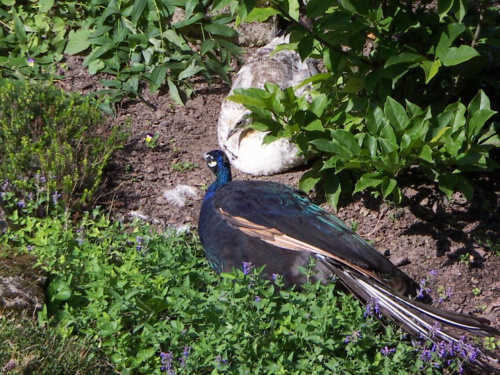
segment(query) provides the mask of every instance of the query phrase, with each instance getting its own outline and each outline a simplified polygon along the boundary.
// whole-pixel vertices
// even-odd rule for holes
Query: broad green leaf
[[[206,31],[207,31],[212,34],[216,35],[220,35],[226,37],[235,37],[237,36],[237,32],[232,28],[224,25],[218,24],[212,23],[214,24],[209,24],[204,27]]]
[[[142,348],[138,350],[136,357],[143,362],[152,357],[156,354],[156,349],[153,347],[149,347],[151,348]]]
[[[467,126],[467,137],[469,140],[476,139],[479,135],[486,122],[497,112],[490,109],[490,101],[486,94],[481,90],[476,95],[469,104],[467,108],[468,125]]]
[[[392,125],[398,130],[404,130],[409,123],[409,119],[403,106],[395,100],[390,97],[387,97],[386,102],[384,107],[384,111],[385,115]]]
[[[382,196],[383,194],[384,199],[392,193],[397,185],[397,181],[393,178],[386,177],[383,178],[383,180],[381,186]]]
[[[307,12],[307,16],[311,19],[314,19],[321,16],[324,16],[329,9],[334,7],[335,5],[327,1],[321,0],[311,0],[306,3]]]
[[[84,60],[83,65],[83,66],[87,66],[91,63],[98,59],[102,56],[106,54],[108,52],[114,49],[116,49],[116,44],[112,43],[107,43],[93,50],[91,54]]]
[[[381,130],[385,124],[385,118],[384,113],[381,108],[375,105],[376,104],[371,104],[368,108],[365,117],[366,125],[370,134],[374,136],[378,135]]]
[[[302,175],[299,182],[299,189],[300,189],[307,193],[312,190],[315,186],[321,179],[321,175],[317,170],[313,168]]]
[[[434,52],[435,56],[439,56],[445,51],[452,46],[454,41],[460,34],[464,32],[466,28],[464,24],[458,23],[455,23],[448,25],[447,29],[442,32],[437,46]]]
[[[364,15],[368,15],[370,11],[371,11],[373,7],[371,2],[367,0],[341,0],[340,2],[342,6],[343,7],[350,12],[356,14]]]
[[[450,128],[451,127],[445,127],[441,129],[436,136],[433,137],[430,142],[433,143],[438,142],[441,138]]]
[[[440,20],[440,21],[445,17],[446,17],[453,5],[453,0],[438,0],[437,5],[438,12]]]
[[[185,14],[185,19],[187,19],[191,18],[193,14],[195,9],[199,2],[198,0],[187,0],[184,8]]]
[[[299,21],[300,14],[299,13],[299,8],[300,8],[298,0],[283,0],[283,5],[285,9],[285,10],[291,17],[293,19],[296,21]]]
[[[308,84],[313,83],[320,82],[331,78],[333,74],[329,73],[318,73],[308,78],[303,81],[297,86],[296,85],[296,89],[300,88]]]
[[[449,198],[453,193],[455,188],[458,181],[458,176],[457,174],[449,173],[444,173],[438,176],[438,185],[439,189],[443,191]]]
[[[359,77],[351,77],[344,86],[342,90],[342,92],[349,94],[355,94],[360,91],[364,89],[365,89],[365,80]]]
[[[143,49],[147,48],[147,47],[149,43],[149,38],[144,34],[133,34],[135,35],[131,35],[128,37],[129,47],[132,51],[138,47],[139,47]]]
[[[191,49],[184,39],[174,30],[172,29],[168,29],[162,34],[164,38],[165,38],[183,51],[187,51],[191,52]]]
[[[472,47],[465,45],[458,47],[451,47],[443,51],[437,56],[441,61],[443,65],[448,66],[454,66],[460,64],[473,58],[479,56],[479,53]]]
[[[167,83],[169,88],[170,98],[174,100],[177,103],[181,105],[185,105],[184,104],[182,100],[177,87],[174,83],[170,78],[167,78]]]
[[[349,150],[353,154],[358,154],[361,150],[357,138],[353,134],[341,129],[331,130],[330,132],[333,138],[341,145],[345,148]]]
[[[190,65],[179,74],[178,79],[181,80],[189,78],[195,75],[204,69],[203,67],[199,66],[196,64],[196,60],[193,60]]]
[[[481,110],[474,112],[471,117],[468,123],[467,132],[467,138],[470,140],[476,140],[480,134],[482,129],[486,123],[493,115],[498,112],[488,109],[481,109]]]
[[[426,145],[423,146],[420,153],[419,158],[426,161],[430,163],[434,163],[432,150],[430,146],[426,144]]]
[[[243,49],[231,42],[223,39],[217,38],[215,40],[217,44],[229,51],[229,52],[235,56],[239,56],[243,53]]]
[[[70,286],[69,286],[67,282],[60,278],[56,278],[49,284],[47,292],[49,296],[52,301],[65,301],[69,300],[72,294],[72,290]]]
[[[406,110],[407,112],[411,117],[412,118],[419,115],[424,112],[423,111],[422,108],[421,108],[417,105],[408,101],[409,100],[405,100],[406,106]],[[429,111],[430,113],[430,108]]]
[[[99,71],[103,70],[106,66],[106,64],[101,60],[99,59],[91,61],[88,65],[87,65],[89,73],[93,75],[98,73]]]
[[[53,6],[54,4],[54,0],[39,0],[38,4],[39,6],[39,11],[43,13],[47,13]]]
[[[490,101],[488,97],[484,92],[483,90],[479,90],[479,91],[476,95],[471,101],[467,107],[468,114],[470,115],[482,109],[490,109]]]
[[[246,106],[255,106],[259,107],[259,106],[263,107],[264,105],[263,101],[261,99],[243,94],[234,94],[227,97],[227,99],[236,103],[242,104]]]
[[[421,67],[424,71],[426,79],[425,82],[426,84],[430,82],[430,81],[438,72],[439,71],[439,67],[442,65],[440,60],[436,60],[434,61],[425,61],[421,63]]]
[[[224,273],[220,273],[220,276],[223,278],[231,280],[235,280],[236,279],[236,275],[232,273],[222,272]]]
[[[322,124],[321,120],[317,119],[318,120],[315,120],[303,128],[303,130],[310,131],[325,131],[325,129]]]
[[[302,60],[306,60],[314,51],[315,44],[315,40],[313,36],[306,36],[302,38],[298,44],[297,48],[297,52],[298,52]]]
[[[203,22],[203,21],[206,17],[205,13],[199,12],[195,13],[195,14],[188,18],[186,18],[174,24],[172,24],[173,29],[177,29],[180,34],[183,34],[182,30],[179,30],[185,27],[188,26],[198,23]]]
[[[425,60],[423,56],[419,54],[417,54],[406,52],[404,52],[399,54],[388,59],[385,65],[386,68],[392,65],[394,65],[402,63],[409,63],[420,62]]]
[[[155,67],[152,72],[150,78],[151,83],[150,88],[151,91],[156,91],[163,83],[165,79],[168,70],[167,67],[166,67],[162,65],[158,65],[160,66],[155,66]]]
[[[22,21],[16,12],[15,14],[14,12],[14,31],[19,43],[24,44],[26,44],[27,40],[27,37],[25,27]]]
[[[392,142],[385,138],[379,138],[378,141],[379,144],[381,149],[381,154],[383,155],[387,155],[395,151],[398,147],[396,143]],[[388,127],[390,127],[388,124],[384,129]],[[391,130],[392,132],[392,127]]]
[[[148,4],[148,0],[135,0],[133,5],[132,18],[132,24],[137,27],[137,22],[142,15],[147,4]]]
[[[212,51],[216,45],[215,41],[211,39],[207,39],[203,41],[201,47],[200,46],[200,51],[201,55],[205,55],[208,52]]]
[[[453,5],[453,10],[458,22],[461,23],[467,12],[469,4],[469,0],[454,0]]]
[[[15,5],[15,2],[17,1],[13,0],[1,0],[1,3],[7,6],[11,6]]]
[[[324,177],[324,185],[323,185],[325,193],[325,197],[327,201],[334,209],[336,212],[338,209],[338,203],[340,196],[342,188],[339,176],[331,171],[326,171]]]
[[[261,22],[265,21],[270,17],[280,13],[281,12],[271,7],[268,7],[264,8],[254,8],[243,21],[248,22]]]
[[[353,194],[364,190],[368,188],[373,188],[377,187],[382,184],[384,177],[384,175],[380,172],[372,172],[370,173],[366,173],[360,177],[360,178],[357,182],[354,189]]]
[[[458,180],[456,185],[456,189],[462,193],[468,202],[472,200],[474,193],[474,187],[466,177],[462,175],[458,175]]]
[[[205,61],[206,66],[208,67],[211,72],[215,72],[224,82],[229,83],[230,83],[230,79],[227,74],[223,67],[217,60],[213,59],[209,59]]]
[[[339,155],[348,158],[353,154],[349,150],[340,145],[337,140],[316,139],[311,141],[310,140],[310,144],[314,146],[319,150],[330,154]]]
[[[317,96],[316,96],[309,106],[309,110],[313,113],[318,117],[321,117],[324,111],[328,106],[330,102],[328,98],[325,94],[321,94]]]

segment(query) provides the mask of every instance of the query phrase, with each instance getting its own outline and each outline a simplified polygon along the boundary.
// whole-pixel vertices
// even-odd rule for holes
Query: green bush
[[[338,291],[334,282],[327,285],[305,284],[302,290],[279,290],[282,283],[279,276],[272,282],[257,277],[259,269],[245,275],[241,270],[220,276],[211,271],[197,238],[189,234],[179,235],[169,232],[160,235],[144,224],[124,225],[95,212],[76,225],[64,218],[32,219],[30,237],[8,231],[3,240],[18,248],[29,247],[49,274],[48,303],[40,315],[41,322],[51,322],[63,338],[77,336],[90,341],[107,357],[116,370],[124,374],[160,374],[162,366],[167,373],[190,374],[248,373],[259,374],[310,374],[333,373],[358,374],[388,374],[441,373],[441,361],[434,352],[431,359],[425,363],[420,356],[421,347],[415,346],[388,322],[386,328],[351,296]]]
[[[5,206],[10,205],[9,211],[29,212],[41,214],[46,214],[58,204],[70,210],[75,210],[93,202],[96,192],[102,183],[103,171],[112,153],[121,146],[126,136],[125,131],[117,128],[109,129],[95,102],[88,97],[77,94],[69,95],[49,84],[32,83],[5,79],[0,81],[0,175],[2,176],[0,201]]]
[[[102,81],[111,102],[117,102],[124,96],[140,97],[145,82],[153,92],[162,87],[169,90],[171,98],[181,103],[194,92],[189,80],[194,76],[202,76],[209,84],[217,76],[228,82],[229,63],[232,57],[240,54],[240,49],[233,43],[238,33],[227,24],[235,19],[230,13],[220,11],[228,2],[198,1],[156,1],[140,0],[78,2],[73,0],[59,1],[18,2],[6,0],[0,4],[1,22],[0,27],[0,57],[0,76],[19,77],[36,77],[41,74],[54,73],[55,62],[63,62],[63,53],[85,56],[84,65],[92,75],[101,72],[109,74],[112,78]]]
[[[303,98],[296,98],[292,89],[281,91],[269,84],[265,90],[238,90],[232,99],[243,104],[253,112],[254,129],[269,131],[267,142],[283,136],[292,138],[303,153],[314,151],[320,157],[311,171],[302,176],[301,188],[309,190],[318,183],[322,184],[327,200],[336,208],[341,192],[351,193],[368,188],[377,189],[384,198],[390,196],[398,204],[401,200],[400,177],[415,166],[449,196],[458,189],[470,200],[474,188],[467,178],[466,171],[492,171],[500,166],[490,157],[490,150],[499,146],[499,122],[494,122],[500,100],[500,80],[497,72],[500,67],[500,15],[491,2],[485,1],[478,7],[463,0],[440,1],[432,4],[428,2],[393,2],[357,0],[343,0],[336,4],[311,0],[302,11],[314,22],[309,26],[300,20],[297,1],[272,1],[273,6],[294,25],[291,29],[291,45],[280,47],[297,50],[302,58],[312,57],[324,60],[325,71],[305,81],[313,86],[310,93],[311,105]]]

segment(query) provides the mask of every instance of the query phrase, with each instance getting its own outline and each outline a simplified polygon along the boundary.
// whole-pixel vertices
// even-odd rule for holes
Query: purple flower
[[[189,356],[191,348],[190,346],[185,346],[183,352],[183,356],[179,358],[180,363],[181,367],[186,367],[186,361]]]
[[[27,250],[31,252],[33,250],[33,246],[29,245],[27,245]]]
[[[31,57],[27,59],[27,64],[32,67],[35,65],[35,61],[33,57],[32,59]]]
[[[386,345],[385,347],[381,349],[381,351],[382,355],[387,356],[390,354],[394,353],[396,352],[396,348],[388,348]]]
[[[432,270],[429,271],[430,275],[434,277],[436,277],[438,273],[437,270],[432,269]]]
[[[375,314],[379,317],[380,317],[380,310],[379,301],[378,297],[371,297],[367,302],[365,309],[366,307],[366,309],[364,313],[364,317],[371,316]]]
[[[17,206],[21,208],[25,208],[26,206],[26,202],[25,204],[24,198],[23,200],[19,200],[17,203]]]
[[[56,191],[55,191],[53,195],[52,194],[52,198],[54,205],[57,205],[57,203],[59,199],[60,197],[61,199],[62,194],[61,194]]]
[[[275,281],[279,278],[280,275],[275,273],[273,273],[272,276],[272,280]]]
[[[255,300],[254,298],[255,302],[260,302],[261,300],[262,299],[258,296],[255,296]]]
[[[165,372],[166,371],[168,375],[175,375],[176,373],[174,369],[172,364],[173,358],[173,354],[171,351],[166,353],[164,352],[160,352],[161,362],[162,365],[160,371]]]
[[[214,360],[215,364],[216,362],[219,368],[222,364],[226,364],[228,363],[227,359],[221,357],[221,355],[218,355]]]
[[[251,262],[242,262],[243,270],[244,275],[249,275],[251,272],[253,268],[253,266]]]
[[[429,362],[433,359],[432,358],[431,350],[427,348],[423,348],[421,352],[420,357],[424,362]]]
[[[346,344],[350,342],[356,342],[358,338],[361,338],[362,336],[360,332],[358,331],[353,331],[351,335],[346,336],[344,343]]]

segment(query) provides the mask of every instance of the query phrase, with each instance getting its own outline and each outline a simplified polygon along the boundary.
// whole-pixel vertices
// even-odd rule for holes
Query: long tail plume
[[[498,358],[486,350],[467,343],[464,336],[458,337],[445,328],[452,327],[458,330],[478,336],[500,336],[500,331],[490,326],[487,319],[474,317],[447,311],[404,297],[396,295],[383,285],[360,275],[355,271],[329,264],[330,268],[338,277],[344,286],[359,299],[366,304],[373,304],[375,309],[414,336],[418,338],[432,341],[440,350],[440,356],[444,357],[453,355],[461,358],[469,370],[483,374],[500,374],[500,366]]]

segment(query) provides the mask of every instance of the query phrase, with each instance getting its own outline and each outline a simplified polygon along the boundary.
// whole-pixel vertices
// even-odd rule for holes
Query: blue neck
[[[219,169],[217,170],[216,177],[216,181],[211,184],[208,188],[205,195],[204,200],[206,200],[213,196],[217,190],[218,190],[224,185],[232,180],[232,177],[230,167],[223,166],[219,166]]]

